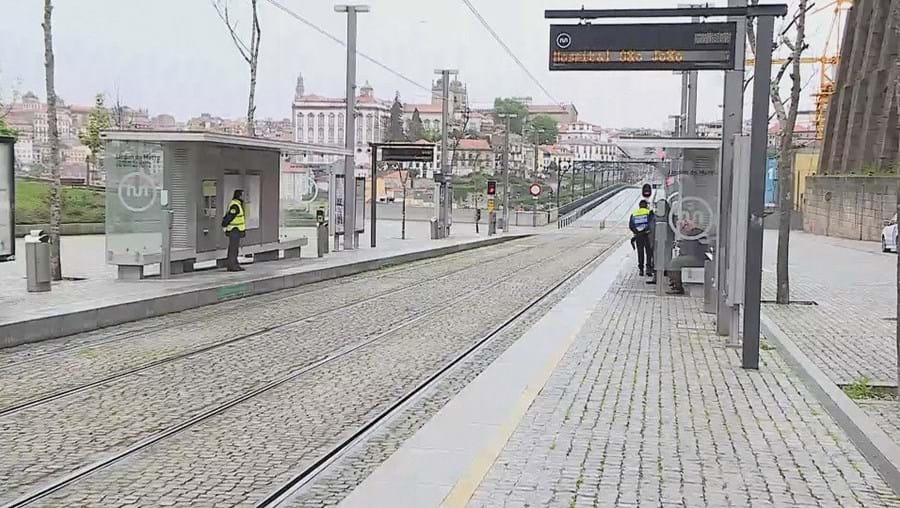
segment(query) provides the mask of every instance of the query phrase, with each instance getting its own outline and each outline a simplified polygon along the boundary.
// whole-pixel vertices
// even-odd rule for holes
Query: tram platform
[[[898,498],[774,347],[762,348],[759,371],[742,370],[739,350],[730,348],[715,334],[714,316],[703,313],[703,299],[686,296],[659,296],[636,273],[630,249],[626,242],[427,422],[344,500],[342,506],[477,506],[899,506]]]

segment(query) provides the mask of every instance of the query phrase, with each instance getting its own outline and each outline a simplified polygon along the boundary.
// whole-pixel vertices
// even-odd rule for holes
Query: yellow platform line
[[[581,317],[575,330],[567,336],[553,353],[544,367],[528,384],[507,419],[485,447],[481,450],[466,472],[457,481],[440,506],[446,508],[464,507],[472,496],[497,458],[538,394],[546,384],[556,367],[575,340],[585,323],[593,312],[593,307],[585,312]]]

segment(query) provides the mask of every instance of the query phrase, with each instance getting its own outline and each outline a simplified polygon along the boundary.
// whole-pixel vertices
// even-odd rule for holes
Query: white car
[[[898,252],[898,233],[897,214],[890,221],[886,221],[886,225],[883,229],[881,239],[882,252]]]

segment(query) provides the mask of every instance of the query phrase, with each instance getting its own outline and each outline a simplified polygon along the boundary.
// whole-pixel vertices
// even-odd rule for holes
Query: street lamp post
[[[346,110],[345,147],[350,153],[345,156],[344,171],[343,208],[344,250],[351,250],[355,248],[358,242],[355,220],[356,189],[355,180],[355,149],[356,141],[355,137],[356,59],[357,14],[369,12],[369,5],[335,5],[334,12],[347,13],[346,95]]]

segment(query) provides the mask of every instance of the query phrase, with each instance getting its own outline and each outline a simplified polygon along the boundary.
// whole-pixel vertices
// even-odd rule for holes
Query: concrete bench
[[[241,246],[239,256],[253,255],[254,261],[269,261],[278,260],[280,252],[284,252],[284,259],[300,258],[301,248],[308,245],[308,240],[305,236],[295,240]],[[219,267],[224,266],[224,262],[227,256],[227,249],[218,249],[199,253],[191,249],[177,248],[171,250],[171,274],[178,274],[193,271],[195,263],[215,260]],[[118,265],[118,278],[124,280],[139,280],[144,278],[144,266],[162,263],[162,257],[160,253],[142,255],[139,259],[132,259],[114,258],[109,260],[110,264]]]

